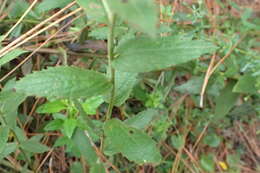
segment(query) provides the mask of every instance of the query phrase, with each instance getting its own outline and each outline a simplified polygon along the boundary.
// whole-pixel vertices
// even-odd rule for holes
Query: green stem
[[[112,89],[110,97],[109,105],[108,110],[106,116],[106,120],[108,120],[111,118],[113,106],[114,106],[115,88],[115,70],[112,66],[112,61],[114,57],[114,35],[115,21],[116,17],[114,13],[110,10],[106,0],[102,0],[102,2],[106,11],[109,21],[109,25],[108,42],[108,47],[107,45],[108,53],[108,72],[110,75],[110,80],[112,84]]]

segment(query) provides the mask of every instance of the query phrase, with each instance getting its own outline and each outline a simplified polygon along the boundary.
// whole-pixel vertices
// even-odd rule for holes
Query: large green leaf
[[[102,74],[98,72],[88,70],[84,70],[79,68],[73,67],[68,67],[62,66],[60,67],[55,67],[49,68],[45,70],[28,75],[19,81],[17,83],[15,89],[22,92],[26,93],[27,95],[31,95],[51,97],[67,98],[71,98],[90,97],[103,94],[109,91],[111,85],[107,78]]]
[[[187,62],[193,59],[198,58],[202,55],[206,53],[211,53],[217,49],[212,43],[201,40],[193,40],[180,37],[164,37],[154,40],[147,38],[138,38],[130,40],[125,42],[117,48],[118,58],[114,60],[113,65],[116,69],[121,71],[136,72],[147,72],[161,69]]]
[[[232,92],[233,86],[234,88],[235,83],[234,81],[230,81],[227,85],[221,92],[219,96],[217,97],[216,101],[215,114],[215,118],[218,119],[222,118],[229,112],[236,102],[239,95],[240,94]]]
[[[105,140],[104,144],[105,146],[105,154],[112,155],[117,153],[121,153],[130,160],[135,162],[139,164],[152,163],[159,163],[161,160],[161,156],[159,151],[156,145],[155,141],[152,140],[152,138],[142,131],[128,126],[119,120],[117,119],[114,119],[107,121],[104,126]]]
[[[130,118],[126,119],[128,120],[123,121],[128,125],[135,128],[139,129],[143,129],[147,128],[154,119],[160,115],[159,111],[155,109],[148,109],[146,110],[145,110]]]
[[[27,52],[27,51],[20,49],[15,49],[11,51],[4,56],[2,57],[0,57],[0,66],[1,66],[7,63],[16,58],[20,55]]]
[[[153,0],[107,0],[110,9],[121,18],[126,21],[137,29],[145,33],[147,33],[153,36],[156,34],[156,26],[158,18],[155,4]]]
[[[238,82],[236,84],[233,89],[233,92],[243,93],[256,94],[257,92],[257,88],[255,86],[257,78],[253,76],[250,74],[246,75],[245,75],[239,78]]]

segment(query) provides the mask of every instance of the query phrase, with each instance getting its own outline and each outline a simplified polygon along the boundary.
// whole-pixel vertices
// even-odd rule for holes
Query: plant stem
[[[109,105],[108,110],[106,116],[106,120],[108,120],[111,118],[113,106],[114,106],[115,86],[115,70],[112,66],[112,61],[114,57],[114,35],[115,21],[116,17],[114,13],[110,10],[106,0],[102,0],[102,2],[106,11],[108,17],[109,23],[108,43],[107,50],[108,48],[108,74],[110,74],[110,80],[112,84],[112,89],[110,97]]]

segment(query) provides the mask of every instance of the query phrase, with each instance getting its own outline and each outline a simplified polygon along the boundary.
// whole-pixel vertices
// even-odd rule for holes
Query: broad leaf
[[[64,134],[65,135],[69,138],[71,138],[75,129],[77,124],[77,120],[72,118],[69,118],[65,119],[65,120],[63,124],[63,128],[62,130]]]
[[[91,173],[106,173],[104,166],[100,163],[95,164],[91,165],[90,172]]]
[[[26,97],[25,95],[21,93],[8,90],[6,91],[4,91],[0,92],[0,109],[1,115],[2,113],[5,119],[6,123],[6,125],[9,127],[15,127],[16,123],[17,110],[19,105],[24,101]]]
[[[65,101],[63,100],[54,100],[56,101],[48,102],[46,103],[37,108],[36,112],[39,113],[56,113],[67,108],[67,105]]]
[[[50,68],[46,70],[41,71],[28,75],[19,81],[17,83],[15,89],[22,92],[26,93],[27,95],[31,95],[51,97],[67,98],[71,98],[90,97],[103,94],[109,91],[111,85],[107,78],[102,74],[98,72],[88,70],[84,70],[79,68],[73,67],[68,67],[63,66]]]
[[[234,81],[230,81],[227,85],[221,92],[219,96],[217,97],[216,102],[215,113],[215,117],[216,119],[220,119],[222,118],[229,112],[236,102],[239,95],[239,94],[231,92],[234,86],[235,82]]]
[[[0,129],[0,152],[3,150],[6,145],[7,141],[8,141],[9,129],[9,128],[5,126],[1,126]]]
[[[109,6],[110,9],[121,18],[126,21],[137,29],[145,33],[147,33],[153,36],[156,34],[156,25],[158,20],[157,11],[155,4],[153,0],[108,0],[107,2]]]
[[[257,90],[255,86],[256,82],[256,77],[253,76],[249,74],[244,76],[243,76],[239,78],[238,82],[236,84],[233,89],[233,92],[243,93],[256,94],[257,92]]]
[[[82,106],[84,110],[86,113],[87,114],[91,115],[96,114],[96,110],[104,101],[102,96],[97,96],[87,99],[83,104],[82,102]]]
[[[84,170],[81,163],[79,162],[73,162],[71,166],[70,167],[70,172],[73,173],[80,173],[84,172]]]
[[[180,37],[165,37],[154,40],[147,38],[138,38],[127,41],[122,44],[117,48],[118,58],[114,60],[113,65],[116,69],[120,71],[137,72],[147,72],[155,70],[158,70],[176,65],[184,63],[199,57],[206,53],[212,53],[217,48],[212,43],[201,40],[192,40]]]
[[[97,163],[98,158],[90,142],[88,137],[84,134],[84,131],[78,128],[77,128],[73,136],[72,137],[73,142],[80,152],[83,157],[88,163],[88,164],[92,165]]]
[[[210,155],[202,155],[200,159],[200,164],[203,169],[209,173],[214,172],[215,168],[214,160],[213,155],[209,154]]]
[[[11,51],[4,56],[2,57],[0,57],[0,67],[5,64],[16,58],[20,55],[27,52],[27,51],[20,49],[15,49]]]
[[[88,20],[92,21],[91,20],[104,23],[105,22],[106,24],[107,20],[106,15],[105,16],[105,11],[102,4],[100,0],[76,0],[76,2],[87,12]]]
[[[221,142],[221,139],[216,133],[212,132],[210,133],[209,133],[203,138],[203,142],[211,147],[218,147]]]
[[[137,79],[136,80],[137,74],[138,73],[132,73],[116,71],[115,74],[115,90],[114,105],[119,106],[123,104],[128,98],[133,88],[136,83]],[[110,97],[107,97],[106,100],[108,103]],[[110,96],[110,95],[111,94],[107,95]]]
[[[185,140],[183,135],[174,135],[172,136],[171,137],[171,142],[172,146],[178,150],[182,148],[185,144]]]
[[[62,8],[71,2],[73,1],[71,0],[45,0],[41,2],[36,6],[36,8],[37,12],[41,13],[57,8]]]
[[[34,153],[42,153],[48,151],[49,149],[48,147],[34,140],[28,139],[30,140],[28,140],[21,142],[20,147],[26,151]]]
[[[161,160],[161,156],[159,151],[156,145],[155,141],[152,140],[152,138],[142,131],[128,126],[119,120],[115,119],[113,119],[106,122],[104,127],[105,137],[105,143],[104,141],[105,149],[105,154],[112,155],[117,153],[121,153],[130,160],[135,162],[139,164],[152,163],[159,163]]]
[[[124,121],[126,124],[132,127],[139,129],[143,129],[147,128],[154,119],[160,115],[158,110],[154,109],[148,109],[144,111],[143,111],[132,117]]]
[[[55,120],[51,120],[44,128],[45,131],[60,130],[63,126],[64,121],[60,119],[53,119]]]
[[[18,145],[14,142],[15,143],[7,143],[3,149],[4,150],[0,150],[0,160],[1,160],[16,150],[17,146]]]

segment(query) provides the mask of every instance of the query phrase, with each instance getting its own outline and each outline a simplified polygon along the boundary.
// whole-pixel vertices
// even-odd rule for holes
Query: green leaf
[[[5,56],[1,57],[0,58],[0,67],[5,64],[16,58],[22,54],[27,52],[27,51],[20,49],[15,49],[11,51],[6,54]]]
[[[213,161],[213,156],[209,154],[210,155],[202,155],[200,161],[200,163],[203,169],[208,172],[211,173],[209,172],[214,172],[215,168],[214,159]]]
[[[148,109],[144,111],[143,111],[132,117],[127,119],[123,122],[130,126],[138,129],[143,129],[147,128],[154,119],[160,115],[158,110],[154,109]]]
[[[200,93],[203,82],[203,77],[193,77],[185,83],[180,85],[181,86],[178,86],[174,88],[175,90],[180,92],[183,93],[195,94],[199,94]]]
[[[26,97],[24,94],[16,92],[9,90],[5,91],[0,92],[0,113],[4,116],[6,121],[6,125],[9,127],[15,127],[16,123],[17,110],[19,105],[24,101]]]
[[[170,120],[169,120],[168,116],[162,115],[161,115],[158,120],[157,120],[153,122],[152,123],[153,130],[152,133],[153,138],[157,140],[158,141],[162,141],[166,139],[167,138],[167,134],[168,130],[172,125],[172,121]]]
[[[156,145],[155,141],[152,140],[152,138],[142,131],[128,126],[119,120],[115,119],[114,119],[107,121],[104,126],[105,139],[104,143],[105,149],[105,154],[110,155],[116,154],[117,153],[121,153],[131,161],[133,161],[139,164],[152,163],[159,163],[162,159],[159,151]]]
[[[49,149],[48,147],[34,140],[28,139],[30,140],[28,140],[21,142],[20,147],[26,151],[34,153],[42,153],[48,151]]]
[[[203,138],[203,143],[204,143],[210,146],[211,147],[218,147],[221,142],[221,138],[219,136],[218,137],[216,133],[212,133],[212,132],[208,134]]]
[[[11,18],[17,18],[23,15],[23,14],[29,6],[28,2],[27,2],[24,0],[15,0],[17,1],[13,1],[11,5],[9,6],[11,6],[11,10],[9,11],[8,16]]]
[[[177,150],[182,148],[183,147],[185,143],[184,136],[182,135],[174,135],[172,136],[171,137],[171,143],[173,147],[177,149]]]
[[[137,74],[138,73],[132,73],[116,71],[115,74],[115,90],[114,105],[119,106],[123,104],[129,97],[130,94],[133,88],[136,83],[137,79],[136,80]],[[109,102],[109,97],[105,100],[108,102]]]
[[[216,102],[215,112],[215,116],[217,119],[221,119],[222,118],[229,112],[236,102],[239,95],[239,94],[232,92],[233,86],[234,88],[235,83],[234,81],[230,81],[227,85],[221,92],[219,96],[217,97]]]
[[[178,37],[165,37],[154,40],[147,38],[138,38],[127,41],[123,43],[117,48],[117,52],[119,55],[119,57],[113,61],[113,65],[116,69],[120,71],[137,72],[147,72],[155,70],[158,70],[176,65],[184,63],[199,57],[206,53],[211,53],[215,51],[216,47],[212,43],[201,40],[191,40],[186,38]]]
[[[3,149],[4,150],[0,150],[0,160],[1,160],[16,150],[17,146],[17,144],[15,143],[7,143]]]
[[[62,130],[64,134],[65,135],[69,138],[71,138],[75,129],[77,125],[77,120],[72,118],[69,118],[65,119],[65,120],[63,124],[63,128]]]
[[[54,100],[56,101],[48,102],[46,103],[37,108],[36,112],[39,113],[56,113],[67,108],[67,105],[65,101],[63,100]]]
[[[257,82],[256,79],[258,79],[250,74],[246,75],[245,75],[239,78],[238,82],[236,84],[233,89],[233,92],[243,93],[256,94],[257,92],[257,88],[256,90],[255,83]]]
[[[92,165],[97,163],[98,158],[89,140],[84,133],[84,131],[78,128],[75,131],[74,135],[72,136],[72,140],[75,145],[78,149],[83,157],[83,158],[87,160],[88,164]]]
[[[113,11],[119,17],[123,20],[127,21],[130,25],[142,32],[147,33],[152,36],[155,36],[156,32],[156,25],[158,21],[158,17],[157,10],[155,4],[153,0],[109,0],[107,2],[111,11]]]
[[[9,1],[13,3],[10,4],[10,9],[8,13],[8,16],[11,18],[20,18],[25,12],[29,7],[29,3],[25,0],[17,0],[13,1]],[[30,18],[37,19],[38,17],[34,12],[33,10],[30,10],[29,14],[26,16],[24,17],[26,18]]]
[[[3,151],[4,147],[5,147],[8,140],[9,132],[9,128],[5,126],[1,126],[0,129],[0,152]]]
[[[55,120],[51,120],[44,128],[45,131],[49,131],[58,130],[62,128],[63,126],[64,121],[60,119],[53,119]]]
[[[84,70],[79,68],[73,67],[59,66],[61,67],[54,67],[28,75],[19,81],[17,83],[15,88],[19,91],[26,93],[28,95],[44,96],[49,97],[70,98],[90,97],[103,94],[109,91],[111,87],[111,85],[107,78],[102,74],[98,72],[88,70]]]
[[[71,0],[44,0],[35,7],[38,13],[42,13],[56,8],[62,8],[64,7],[71,2],[73,1]]]
[[[83,168],[80,162],[73,162],[70,168],[70,172],[73,173],[80,173],[84,172]]]
[[[104,166],[100,163],[96,164],[91,165],[90,172],[91,173],[106,173]]]
[[[103,23],[105,22],[106,24],[107,20],[106,15],[105,16],[105,11],[102,4],[100,0],[76,0],[77,3],[82,7],[83,7],[86,12],[88,16],[88,20],[92,20]]]
[[[82,106],[84,110],[87,114],[92,115],[96,114],[96,110],[104,101],[102,96],[94,96],[96,97],[92,97],[88,99],[83,103],[82,102]]]

